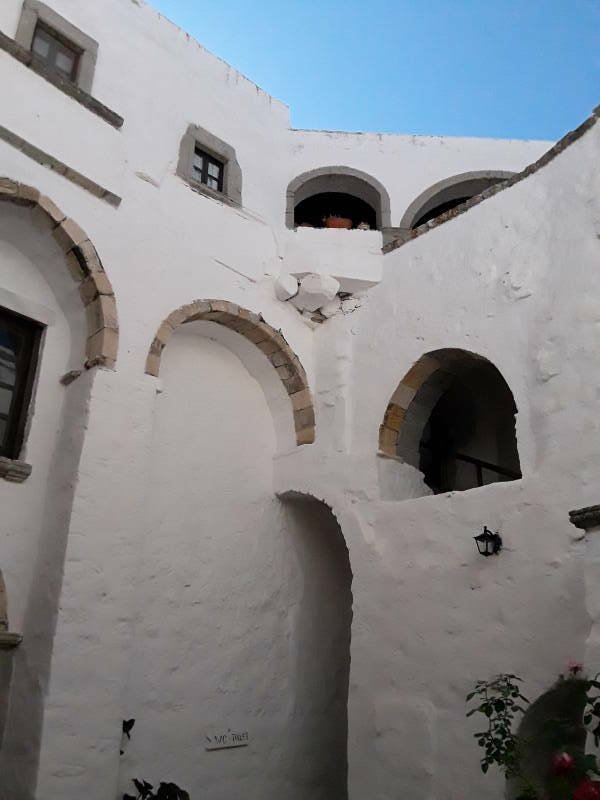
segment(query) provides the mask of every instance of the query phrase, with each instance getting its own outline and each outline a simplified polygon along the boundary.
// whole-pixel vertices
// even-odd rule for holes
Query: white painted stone
[[[278,300],[284,302],[295,296],[298,292],[299,288],[298,280],[292,275],[287,273],[282,273],[275,283],[275,293]]]
[[[333,317],[341,308],[341,302],[340,298],[336,296],[332,300],[320,307],[319,311],[327,318]]]
[[[501,797],[501,780],[481,774],[463,699],[475,680],[509,669],[525,677],[525,695],[534,696],[554,681],[567,659],[583,654],[590,626],[581,549],[568,523],[567,510],[600,502],[599,339],[600,278],[598,124],[537,173],[385,256],[382,232],[285,228],[283,199],[292,178],[327,164],[358,168],[380,181],[389,193],[392,224],[397,226],[414,199],[435,182],[475,169],[521,170],[545,152],[549,143],[290,130],[288,110],[141,2],[46,0],[54,9],[101,42],[93,94],[127,119],[119,132],[6,54],[0,54],[0,84],[6,91],[2,124],[124,198],[117,210],[0,140],[2,173],[37,187],[77,221],[93,240],[116,292],[120,331],[118,370],[89,370],[66,388],[60,376],[82,367],[86,328],[77,289],[50,234],[32,224],[29,210],[0,203],[0,303],[47,324],[24,456],[34,469],[23,485],[0,481],[0,566],[6,583],[11,629],[26,634],[0,687],[0,772],[7,797],[102,800],[130,790],[130,777],[177,781],[195,796],[308,799],[344,795],[338,766],[345,763],[346,679],[350,602],[353,612],[348,720],[349,799],[401,796],[434,800]],[[522,479],[433,497],[416,466],[377,457],[379,425],[401,379],[423,354],[442,347],[461,348],[486,357],[498,367],[514,394]],[[282,333],[306,370],[316,413],[316,443],[298,449],[288,395],[266,354],[213,322],[184,324],[164,350],[160,382],[143,374],[147,350],[162,319],[179,306],[201,298],[223,299],[254,311]],[[181,138],[190,123],[205,125],[234,147],[244,172],[242,209],[194,193],[173,173]],[[341,303],[342,312],[321,326],[277,300],[275,281],[283,263],[286,274],[318,273],[318,289],[302,309],[327,307],[339,290],[366,292]],[[323,510],[302,510],[276,498],[286,492],[316,496],[332,507],[345,538],[353,583],[337,527]],[[249,747],[205,753],[206,730],[249,730]],[[501,533],[507,547],[497,559],[480,559],[471,538],[485,524]],[[22,1],[0,2],[0,30],[14,37]],[[118,762],[122,718],[137,718],[125,758]]]
[[[333,300],[340,288],[339,282],[331,276],[310,273],[301,279],[298,294],[292,299],[292,303],[301,311],[315,311],[327,303]]]

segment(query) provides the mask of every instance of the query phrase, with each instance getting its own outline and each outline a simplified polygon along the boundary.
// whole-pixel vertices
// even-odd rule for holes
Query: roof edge
[[[600,104],[594,108],[590,117],[563,137],[536,161],[506,181],[492,186],[458,206],[448,211],[436,218],[410,231],[409,239],[395,239],[383,247],[383,254],[391,252],[426,233],[463,214],[474,206],[522,181],[537,172],[553,160],[594,126],[600,118]]]

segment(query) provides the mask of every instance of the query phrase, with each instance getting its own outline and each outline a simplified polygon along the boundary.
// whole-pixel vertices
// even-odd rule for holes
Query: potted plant
[[[351,229],[353,225],[352,220],[348,218],[343,217],[336,214],[330,214],[323,218],[324,227],[329,228],[347,229]]]

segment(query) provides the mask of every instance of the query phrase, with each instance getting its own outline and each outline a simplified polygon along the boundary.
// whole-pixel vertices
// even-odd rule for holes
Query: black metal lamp
[[[502,540],[499,534],[491,531],[485,525],[483,531],[483,532],[474,538],[476,542],[479,553],[485,557],[498,554],[502,548]]]

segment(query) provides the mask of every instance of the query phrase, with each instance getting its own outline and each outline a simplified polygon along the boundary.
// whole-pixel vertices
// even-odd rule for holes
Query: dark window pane
[[[11,458],[17,458],[20,451],[27,410],[31,395],[31,391],[42,327],[39,324],[4,309],[0,309],[0,455]]]
[[[80,55],[80,51],[70,45],[50,29],[38,24],[35,31],[32,46],[33,53],[48,67],[55,70],[68,79],[75,82]]]
[[[223,191],[224,163],[215,158],[204,151],[200,147],[196,146],[192,163],[193,173],[193,177],[210,188],[216,191]]]

